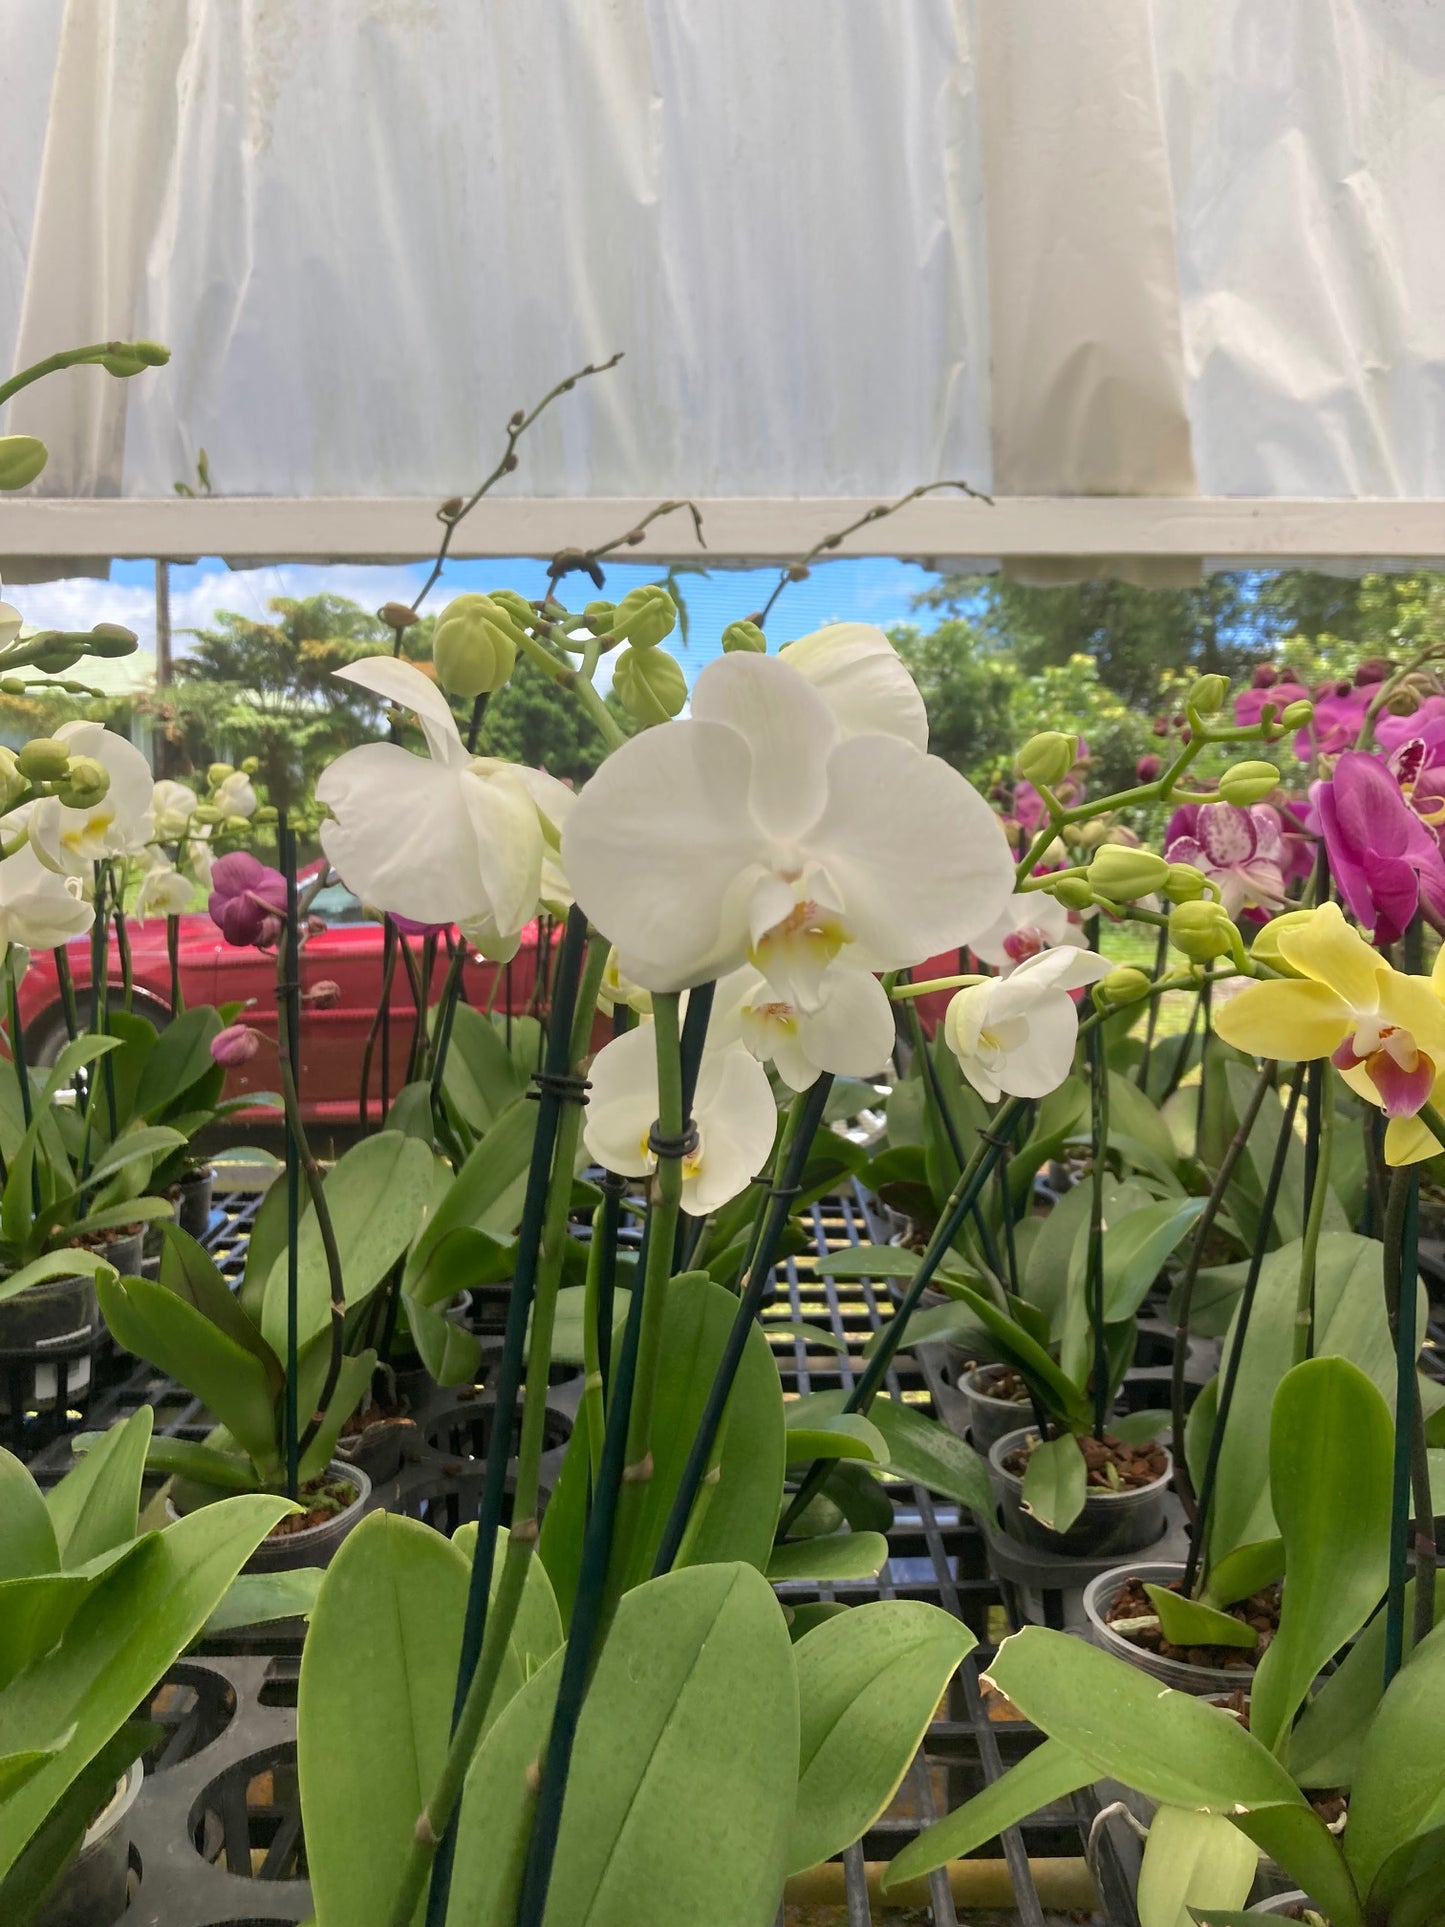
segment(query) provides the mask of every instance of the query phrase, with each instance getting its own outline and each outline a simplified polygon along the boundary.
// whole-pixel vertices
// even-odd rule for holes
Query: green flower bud
[[[100,365],[116,378],[128,378],[149,367],[166,365],[170,358],[170,350],[161,345],[147,340],[139,340],[131,343],[116,344],[116,352],[96,357]]]
[[[1266,761],[1256,760],[1236,764],[1221,775],[1218,786],[1219,797],[1224,801],[1239,807],[1246,807],[1259,802],[1271,794],[1280,784],[1280,772],[1276,766]]]
[[[258,773],[260,765],[258,757],[250,756],[243,759],[239,767],[246,776],[254,776]]]
[[[488,592],[492,601],[509,615],[519,630],[529,631],[537,622],[538,612],[528,600],[518,592],[508,589],[499,589]]]
[[[723,651],[727,653],[743,652],[766,653],[768,644],[764,632],[757,624],[749,620],[731,622],[724,630],[721,638]]]
[[[227,763],[218,761],[209,766],[207,772],[207,784],[209,789],[216,789],[230,777],[235,774],[234,767]]]
[[[63,780],[67,775],[70,765],[70,751],[63,741],[53,738],[37,738],[25,744],[18,753],[16,760],[21,773],[29,780],[35,782]]]
[[[595,600],[588,603],[583,612],[582,621],[587,630],[596,638],[610,633],[615,614],[615,604],[606,600]]]
[[[222,827],[225,834],[234,837],[244,837],[248,834],[251,820],[243,816],[231,816],[224,819]]]
[[[1179,905],[1170,912],[1168,930],[1170,943],[1194,963],[1204,964],[1230,953],[1237,939],[1234,923],[1221,903],[1203,900]]]
[[[0,679],[0,693],[9,696],[23,696],[27,688],[26,681],[18,677],[8,676]]]
[[[1056,731],[1046,731],[1033,736],[1024,743],[1018,754],[1015,767],[1019,776],[1033,784],[1051,787],[1066,778],[1077,757],[1078,737]]]
[[[200,804],[191,814],[192,824],[214,826],[219,825],[223,820],[223,813],[210,804]],[[258,819],[260,814],[258,810]]]
[[[0,811],[9,809],[25,792],[29,786],[26,776],[20,771],[16,753],[0,745]]]
[[[1298,729],[1306,727],[1313,718],[1313,703],[1302,699],[1286,705],[1279,718],[1280,725],[1288,729]]]
[[[251,824],[268,826],[276,822],[278,813],[276,807],[271,805],[260,805],[250,820]]]
[[[1106,1008],[1115,1008],[1136,1002],[1149,991],[1151,980],[1146,973],[1135,967],[1124,966],[1112,970],[1095,987],[1094,994],[1096,1001]]]
[[[1210,715],[1221,709],[1229,694],[1229,678],[1219,674],[1210,674],[1198,678],[1188,693],[1187,702],[1199,715]]]
[[[1106,843],[1098,850],[1089,867],[1088,882],[1095,894],[1115,902],[1130,901],[1161,889],[1169,875],[1169,866],[1163,859],[1148,851]]]
[[[644,585],[629,592],[615,608],[609,631],[620,641],[630,642],[635,648],[654,648],[674,629],[677,618],[676,607],[667,591],[659,585]]]
[[[110,774],[98,759],[84,756],[70,758],[67,774],[63,781],[57,784],[55,794],[64,806],[81,810],[91,809],[105,798],[110,786]]]
[[[1053,884],[1049,892],[1055,899],[1067,908],[1082,910],[1090,908],[1094,901],[1093,893],[1085,879],[1078,877],[1066,877]]]
[[[1162,891],[1171,904],[1181,904],[1202,900],[1206,893],[1206,881],[1201,871],[1191,865],[1182,863],[1170,863]]]
[[[619,657],[614,670],[613,689],[629,714],[645,726],[662,723],[679,714],[687,699],[686,678],[680,666],[668,653],[649,646],[640,650],[634,647],[626,648]]]
[[[85,639],[85,653],[104,658],[117,658],[133,654],[139,645],[136,633],[118,624],[102,623],[96,625]]]
[[[0,490],[18,490],[28,485],[42,472],[48,459],[48,450],[42,440],[26,435],[0,436]]]
[[[82,651],[68,643],[66,638],[58,632],[48,631],[30,639],[28,646],[34,666],[44,674],[57,674],[69,668],[80,659]]]
[[[1292,930],[1306,926],[1316,913],[1312,910],[1297,910],[1275,917],[1257,931],[1250,948],[1252,958],[1269,966],[1273,970],[1289,977],[1299,977],[1303,974],[1285,959],[1279,949],[1280,936]]]
[[[494,693],[506,684],[516,664],[516,642],[512,614],[487,595],[469,592],[453,599],[439,616],[433,636],[433,661],[439,683],[450,695],[467,698]]]

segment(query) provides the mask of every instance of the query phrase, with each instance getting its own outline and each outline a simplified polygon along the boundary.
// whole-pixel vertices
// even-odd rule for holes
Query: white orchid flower
[[[621,974],[615,946],[609,953],[598,989],[598,1003],[610,1012],[620,1005],[628,1006],[640,1015],[650,1016],[652,1011],[652,994],[632,983]]]
[[[184,860],[195,880],[209,893],[212,886],[212,873],[215,857],[209,838],[209,827],[204,832],[187,843],[184,853]]]
[[[198,805],[197,794],[192,788],[178,781],[162,779],[154,783],[151,809],[155,837],[163,842],[177,841],[187,835],[193,814]]]
[[[15,943],[31,950],[52,949],[89,930],[94,920],[93,906],[86,901],[79,880],[60,876],[42,864],[28,843],[0,862],[0,957]]]
[[[737,1044],[704,1050],[691,1112],[699,1136],[696,1150],[682,1161],[682,1209],[703,1217],[741,1193],[768,1161],[776,1135],[777,1109],[765,1070],[746,1050]],[[632,1177],[645,1177],[657,1166],[648,1138],[657,1116],[659,1100],[653,1025],[645,1023],[606,1044],[589,1066],[590,1093],[582,1131],[588,1152],[607,1169]]]
[[[228,817],[250,818],[256,811],[259,799],[250,778],[241,770],[233,770],[216,789],[210,799],[214,807]]]
[[[645,731],[612,754],[586,785],[562,831],[562,855],[575,895],[595,925],[616,943],[623,975],[653,991],[680,990],[726,974],[749,958],[786,1001],[811,1011],[821,1005],[823,974],[848,945],[851,961],[871,970],[898,968],[965,942],[995,919],[1013,886],[1013,864],[1003,832],[988,805],[957,771],[892,734],[845,736],[827,702],[800,672],[778,658],[737,653],[709,663],[694,685],[690,719]]]
[[[154,838],[152,804],[154,781],[147,758],[125,738],[96,722],[77,720],[60,725],[53,733],[73,757],[90,757],[106,768],[110,785],[104,797],[90,809],[70,808],[53,797],[43,797],[22,813],[27,819],[31,846],[42,863],[58,875],[78,877],[90,886],[95,862],[139,855]]]
[[[180,873],[166,858],[152,849],[142,861],[144,867],[134,906],[137,917],[143,923],[148,916],[180,914],[190,907],[194,892],[193,882]]]
[[[959,1061],[964,1076],[990,1104],[1004,1094],[1039,1099],[1057,1088],[1071,1072],[1079,1017],[1069,991],[1100,980],[1113,967],[1107,959],[1087,950],[1061,946],[1040,952],[1018,965],[1009,977],[988,979],[960,990],[950,1002],[944,1019],[945,1039]]]
[[[0,647],[5,647],[17,636],[23,624],[23,617],[16,607],[0,599]],[[0,590],[3,590],[3,581],[0,581]]]
[[[778,657],[803,674],[826,700],[844,736],[881,733],[897,735],[921,752],[928,751],[929,731],[925,703],[911,676],[886,634],[874,625],[839,622],[783,646]]]
[[[795,1091],[807,1090],[822,1072],[864,1078],[879,1074],[889,1061],[896,1034],[892,1006],[881,984],[871,973],[847,967],[833,968],[825,977],[823,998],[816,1010],[804,1010],[779,995],[760,973],[747,966],[717,984],[708,1043],[738,1040],[760,1063],[772,1062],[782,1080]]]
[[[1044,891],[1015,892],[994,923],[973,940],[970,947],[978,958],[1008,976],[1022,963],[1039,952],[1062,944],[1083,947],[1087,940],[1078,925],[1071,923],[1066,907]]]
[[[322,774],[315,793],[334,815],[321,829],[321,847],[354,893],[377,908],[425,924],[455,923],[476,947],[500,962],[512,957],[541,900],[563,905],[569,894],[555,855],[564,818],[576,799],[570,790],[546,773],[468,754],[445,696],[419,669],[404,661],[378,655],[347,666],[336,675],[415,712],[428,746],[425,758],[391,743],[375,742],[344,753]]]

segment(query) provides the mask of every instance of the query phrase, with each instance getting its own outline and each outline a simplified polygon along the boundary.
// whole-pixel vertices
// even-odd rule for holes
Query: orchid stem
[[[1099,1026],[1089,1038],[1092,1137],[1091,1200],[1087,1254],[1088,1301],[1093,1350],[1092,1395],[1094,1439],[1103,1441],[1109,1397],[1108,1343],[1105,1322],[1104,1268],[1103,1242],[1108,1151],[1108,1071],[1103,1029]]]
[[[1292,1346],[1292,1364],[1304,1362],[1313,1352],[1316,1281],[1319,1245],[1330,1186],[1335,1116],[1335,1080],[1321,1059],[1310,1065],[1308,1088],[1307,1147],[1307,1213],[1302,1242]]]
[[[296,1500],[299,1486],[299,1416],[298,1411],[300,1146],[288,1122],[285,1150],[288,1224],[286,1323],[286,1376],[284,1390],[284,1437],[287,1497]],[[278,1062],[290,1070],[293,1092],[299,1052],[298,905],[294,842],[289,831],[286,810],[278,811],[277,851],[286,886],[284,924],[277,950]]]

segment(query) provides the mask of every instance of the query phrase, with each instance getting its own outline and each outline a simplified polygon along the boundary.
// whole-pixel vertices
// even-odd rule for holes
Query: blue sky
[[[186,651],[185,629],[205,626],[219,608],[264,619],[273,596],[303,596],[325,590],[346,595],[371,609],[390,599],[411,602],[425,578],[429,564],[334,566],[286,564],[234,572],[214,557],[171,570],[172,617],[177,654]],[[938,578],[912,562],[873,557],[833,559],[817,564],[808,580],[786,587],[767,626],[775,646],[834,620],[870,621],[884,627],[911,619],[913,597]],[[153,568],[149,562],[117,561],[108,582],[80,578],[13,588],[9,595],[31,625],[80,629],[103,620],[122,622],[139,635],[142,653],[132,660],[135,671],[149,673],[154,636]],[[759,609],[778,579],[776,569],[724,570],[682,578],[691,620],[686,650],[675,636],[672,645],[690,680],[718,651],[724,626]],[[440,610],[450,594],[509,586],[532,598],[542,595],[546,583],[545,564],[538,559],[450,562],[426,607]],[[620,563],[606,568],[606,595],[615,600],[633,586],[661,578],[659,565]],[[574,608],[597,593],[585,577],[572,576],[562,588]]]

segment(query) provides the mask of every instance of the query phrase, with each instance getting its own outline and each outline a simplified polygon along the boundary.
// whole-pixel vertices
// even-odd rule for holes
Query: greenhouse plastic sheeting
[[[4,426],[46,434],[54,451],[42,492],[166,496],[207,448],[218,488],[231,494],[428,496],[469,483],[507,415],[584,360],[625,348],[625,363],[553,412],[526,445],[526,491],[532,495],[873,496],[950,474],[1005,492],[1445,496],[1440,400],[1445,364],[1445,249],[1440,246],[1445,7],[1432,0],[1114,0],[849,0],[489,0],[0,0],[7,111],[0,119],[0,361],[20,366],[62,344],[125,333],[156,336],[175,350],[166,376],[121,385],[78,370],[16,398]]]

